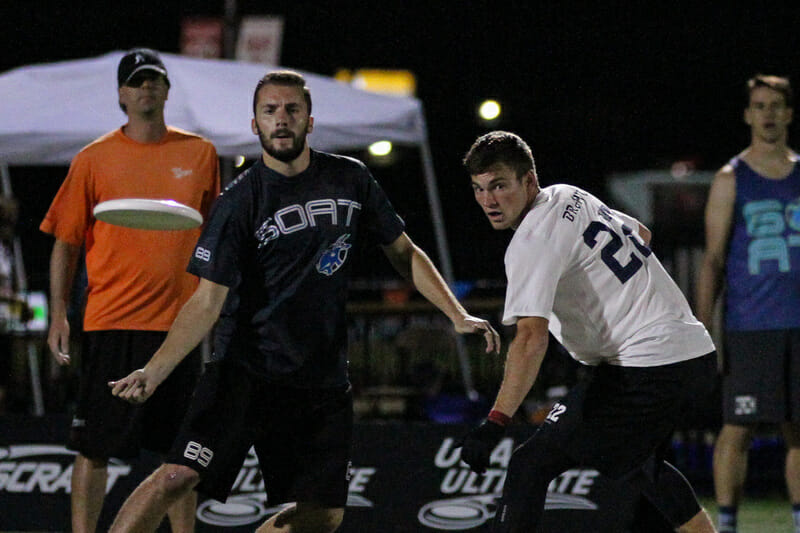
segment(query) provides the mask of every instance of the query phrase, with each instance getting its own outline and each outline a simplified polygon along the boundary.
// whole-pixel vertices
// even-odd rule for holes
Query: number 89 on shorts
[[[190,441],[187,445],[183,454],[184,457],[192,461],[195,461],[204,467],[208,467],[214,455],[213,451],[196,442]]]

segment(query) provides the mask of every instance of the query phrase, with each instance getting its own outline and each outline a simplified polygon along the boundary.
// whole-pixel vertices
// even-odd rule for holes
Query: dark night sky
[[[571,182],[603,196],[606,176],[612,172],[648,168],[667,168],[674,159],[692,157],[701,169],[716,169],[748,143],[748,133],[741,122],[744,81],[758,71],[786,75],[799,84],[800,8],[786,3],[759,3],[759,7],[717,8],[677,2],[631,8],[645,3],[603,2],[599,8],[586,3],[533,1],[519,2],[454,1],[308,2],[238,0],[239,14],[276,14],[285,17],[282,65],[331,76],[338,68],[384,67],[409,69],[417,75],[418,95],[425,107],[433,153],[457,277],[502,277],[503,236],[494,235],[472,202],[467,179],[458,161],[476,136],[487,131],[473,119],[475,107],[483,97],[495,97],[504,104],[506,117],[497,127],[518,132],[532,145],[542,183]],[[79,58],[142,45],[177,53],[182,15],[223,15],[224,0],[170,1],[107,2],[33,1],[2,8],[0,72],[24,64]],[[426,207],[418,202],[425,195],[413,152],[404,164],[374,171],[408,222],[411,235],[435,255]],[[37,169],[11,168],[15,192],[23,199],[51,199],[66,169]],[[42,250],[50,246],[34,229],[47,206],[31,200],[24,207],[20,232],[32,250],[26,258],[32,285],[41,285]],[[53,105],[58,106],[58,87],[53,87]]]

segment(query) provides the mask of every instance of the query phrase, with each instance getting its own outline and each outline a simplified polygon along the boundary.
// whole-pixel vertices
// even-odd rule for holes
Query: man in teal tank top
[[[800,167],[797,154],[787,146],[788,129],[793,117],[792,92],[788,78],[758,75],[747,83],[748,104],[743,117],[751,129],[751,144],[718,172],[712,183],[705,214],[706,248],[697,286],[697,316],[711,330],[715,299],[724,289],[723,412],[724,424],[716,442],[714,454],[714,478],[721,533],[736,533],[736,511],[744,490],[749,446],[754,432],[762,424],[780,425],[786,445],[786,481],[793,512],[796,533],[800,532]]]

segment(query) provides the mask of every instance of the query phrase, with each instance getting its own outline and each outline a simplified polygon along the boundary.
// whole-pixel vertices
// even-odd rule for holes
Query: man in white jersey
[[[693,315],[683,294],[648,247],[650,232],[635,219],[611,209],[587,192],[568,184],[540,188],[530,147],[515,134],[495,131],[478,138],[464,159],[476,198],[494,228],[516,230],[504,257],[508,282],[503,324],[517,326],[516,335],[508,350],[503,381],[492,409],[483,423],[465,435],[461,458],[479,474],[488,467],[490,454],[534,382],[547,348],[549,328],[576,360],[594,367],[591,376],[555,405],[538,432],[513,452],[494,524],[495,532],[534,532],[541,517],[550,480],[573,467],[593,467],[611,479],[622,479],[634,484],[675,529],[682,532],[714,532],[714,527],[684,476],[662,458],[682,411],[705,399],[714,383],[716,360],[713,343],[706,329]]]

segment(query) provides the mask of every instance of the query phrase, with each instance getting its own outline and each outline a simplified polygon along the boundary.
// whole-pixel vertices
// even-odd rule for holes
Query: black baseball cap
[[[169,84],[166,69],[157,52],[154,50],[146,48],[137,48],[129,51],[126,54],[121,60],[118,67],[118,86],[122,87],[137,73],[144,70],[152,70],[164,76]]]

